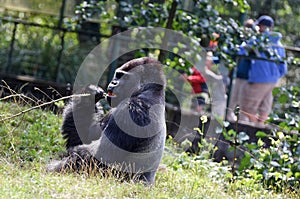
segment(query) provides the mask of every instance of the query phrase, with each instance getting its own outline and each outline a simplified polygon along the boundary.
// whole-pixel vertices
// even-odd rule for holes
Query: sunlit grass
[[[0,198],[273,198],[298,198],[299,194],[287,191],[280,193],[266,189],[263,185],[252,179],[239,178],[234,181],[231,180],[230,168],[221,165],[203,157],[194,158],[184,153],[179,150],[175,150],[172,144],[168,141],[162,163],[164,164],[157,174],[156,179],[155,186],[149,187],[143,185],[130,182],[124,182],[112,177],[104,177],[100,174],[88,175],[73,173],[47,173],[45,168],[47,163],[53,158],[59,158],[59,154],[64,154],[64,143],[59,132],[62,117],[39,109],[29,112],[22,116],[4,121],[0,126]],[[1,116],[11,114],[19,111],[23,108],[16,104],[0,102]]]

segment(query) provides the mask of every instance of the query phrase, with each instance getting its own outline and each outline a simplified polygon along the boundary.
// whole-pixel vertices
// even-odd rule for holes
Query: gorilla
[[[92,169],[96,169],[105,173],[112,170],[118,174],[122,174],[127,179],[131,179],[149,184],[153,184],[155,179],[155,175],[162,157],[164,148],[166,135],[165,112],[165,92],[166,82],[161,63],[154,59],[145,57],[129,61],[116,70],[113,79],[108,85],[106,94],[100,87],[93,85],[87,85],[78,93],[86,93],[91,95],[85,95],[78,97],[74,97],[65,108],[63,115],[62,133],[63,137],[66,141],[67,156],[58,161],[52,161],[47,167],[47,171],[55,171],[59,172],[68,171],[88,171]],[[106,99],[112,108],[107,114],[104,114],[97,102],[101,99]]]

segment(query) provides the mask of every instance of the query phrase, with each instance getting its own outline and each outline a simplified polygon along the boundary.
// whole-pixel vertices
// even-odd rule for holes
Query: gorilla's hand
[[[89,84],[91,85],[89,85],[84,89],[84,93],[87,93],[92,95],[95,96],[95,103],[96,103],[101,99],[105,98],[105,93],[103,89],[102,88],[95,85]]]

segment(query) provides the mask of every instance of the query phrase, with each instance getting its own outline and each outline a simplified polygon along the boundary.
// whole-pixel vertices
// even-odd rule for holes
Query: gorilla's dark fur
[[[91,165],[100,169],[113,168],[126,176],[138,176],[136,179],[152,184],[163,153],[166,135],[165,118],[164,114],[165,106],[165,77],[160,63],[153,59],[145,57],[129,61],[116,70],[114,77],[108,86],[106,95],[100,87],[92,85],[87,86],[79,93],[89,93],[92,95],[75,98],[66,106],[64,113],[64,118],[62,126],[62,134],[66,141],[68,156],[59,161],[54,161],[48,165],[48,171],[58,171],[73,170],[77,171],[89,169]],[[102,117],[101,109],[95,105],[101,98],[106,98],[109,104],[113,107],[109,113]]]

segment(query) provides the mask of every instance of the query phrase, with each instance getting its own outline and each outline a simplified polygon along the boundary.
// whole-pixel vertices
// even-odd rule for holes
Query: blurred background
[[[298,29],[300,21],[300,0],[265,0],[257,1],[217,0],[206,1],[202,0],[195,1],[187,0],[148,0],[144,1],[138,0],[116,0],[102,1],[90,0],[86,1],[80,0],[46,0],[42,1],[36,0],[0,0],[0,75],[3,80],[14,82],[24,80],[23,83],[27,81],[36,82],[40,85],[44,83],[64,87],[68,84],[72,85],[76,76],[77,71],[87,54],[102,41],[117,33],[133,27],[150,26],[167,28],[182,32],[190,37],[194,38],[203,47],[208,50],[210,41],[216,44],[213,48],[214,54],[218,56],[224,66],[229,72],[235,68],[235,61],[228,53],[228,48],[232,53],[245,38],[242,27],[245,20],[250,18],[255,19],[264,14],[272,16],[276,22],[274,30],[283,34],[282,42],[287,50],[289,66],[289,74],[284,78],[287,84],[300,82],[300,72],[298,64],[299,60],[300,34]],[[178,60],[175,56],[167,56],[161,61],[170,65],[177,65],[171,62]],[[142,49],[127,56],[132,57],[150,52]],[[112,72],[108,72],[107,79],[103,79],[103,84],[110,80]],[[182,68],[191,67],[186,63],[179,63]],[[112,64],[112,71],[117,67]]]

